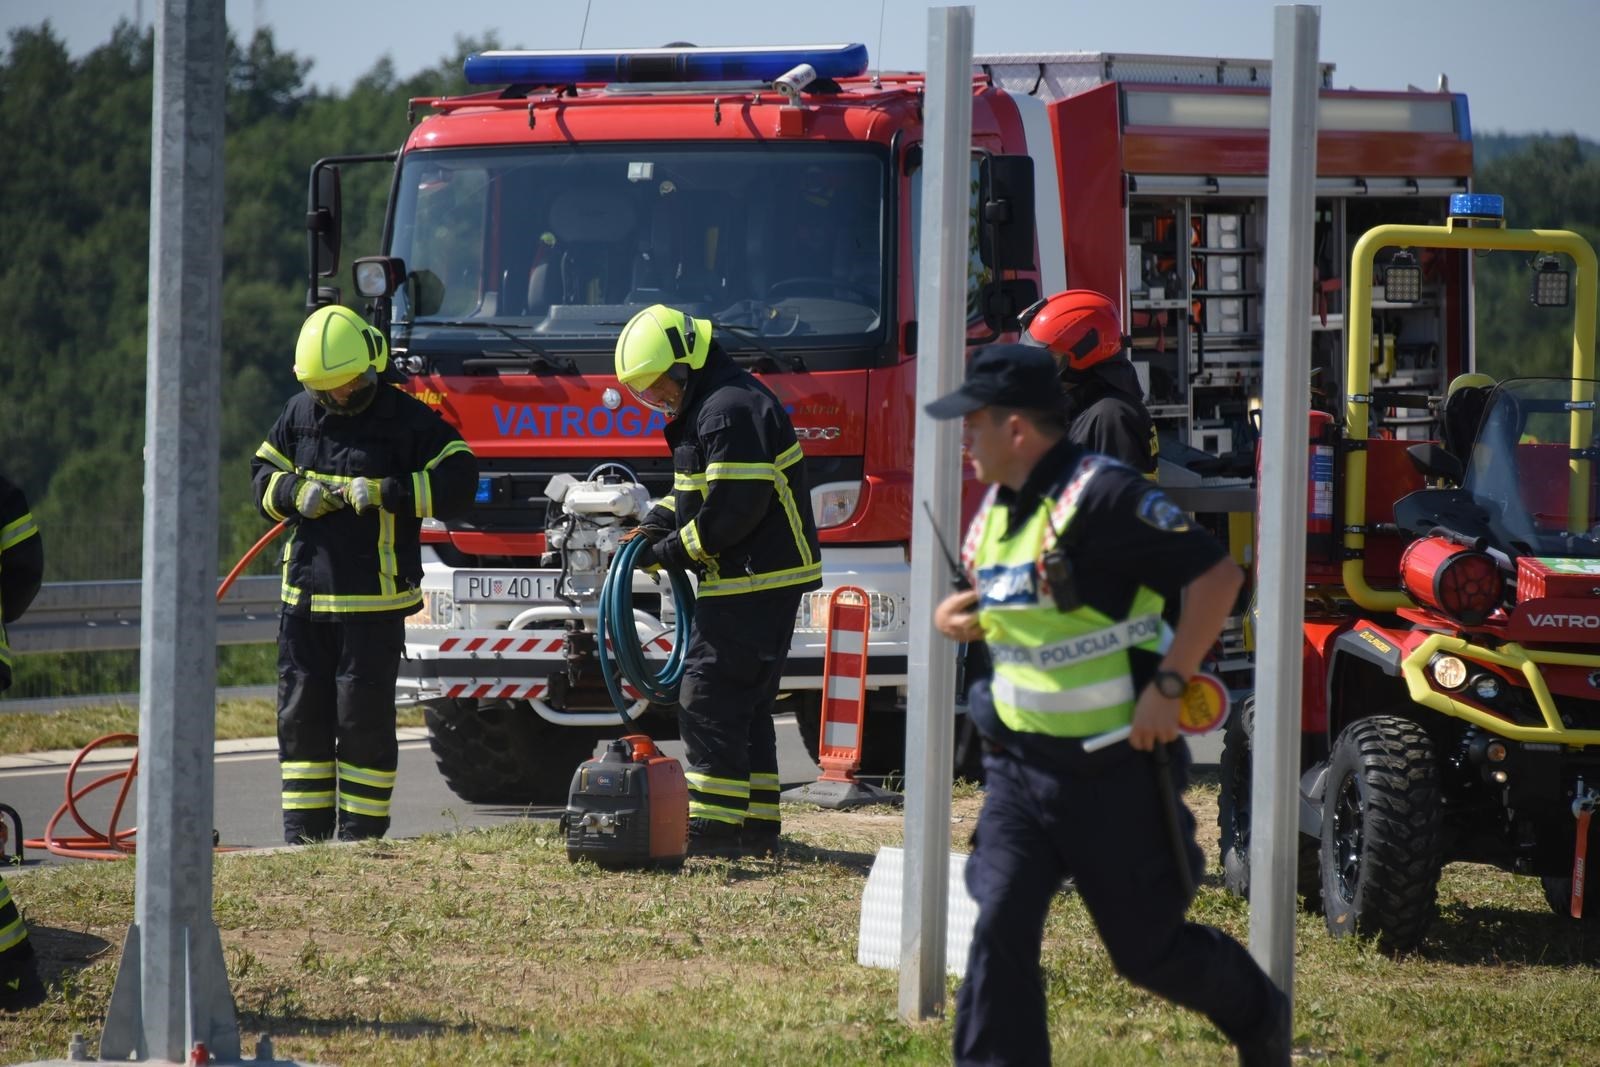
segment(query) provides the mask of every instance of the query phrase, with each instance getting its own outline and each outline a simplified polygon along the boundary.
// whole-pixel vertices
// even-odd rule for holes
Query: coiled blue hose
[[[598,607],[597,638],[600,667],[607,689],[625,725],[631,722],[627,710],[630,703],[620,687],[623,679],[651,703],[669,704],[676,703],[684,670],[684,657],[695,608],[695,594],[688,576],[678,569],[669,571],[676,611],[674,648],[660,672],[653,672],[637,639],[633,613],[632,576],[635,558],[649,543],[644,536],[636,536],[622,545],[612,561],[602,585]],[[608,650],[608,642],[615,642],[615,648]]]

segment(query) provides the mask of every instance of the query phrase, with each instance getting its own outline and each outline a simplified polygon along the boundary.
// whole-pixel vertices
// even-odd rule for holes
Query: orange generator
[[[567,808],[562,818],[569,860],[589,859],[606,868],[681,866],[687,852],[688,800],[686,781],[680,762],[661,753],[648,736],[633,733],[608,744],[603,754],[580,765],[573,776]]]

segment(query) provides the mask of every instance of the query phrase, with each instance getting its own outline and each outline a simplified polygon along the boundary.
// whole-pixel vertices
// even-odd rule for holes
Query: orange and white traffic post
[[[817,781],[782,793],[783,800],[813,803],[826,809],[901,802],[902,795],[858,780],[865,724],[870,606],[866,592],[855,586],[840,586],[831,593],[828,600],[822,698],[819,728],[818,762],[823,772]]]

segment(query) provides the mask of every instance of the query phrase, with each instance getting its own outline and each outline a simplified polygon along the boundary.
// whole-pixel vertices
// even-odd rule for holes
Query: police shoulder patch
[[[1137,505],[1137,517],[1144,523],[1157,529],[1169,532],[1180,532],[1188,530],[1190,526],[1187,514],[1159,490],[1153,489],[1144,494]]]

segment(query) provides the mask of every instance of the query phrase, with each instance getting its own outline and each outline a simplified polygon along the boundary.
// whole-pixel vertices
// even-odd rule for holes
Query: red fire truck
[[[620,724],[597,667],[596,597],[621,528],[671,485],[659,416],[630,404],[610,373],[618,329],[640,307],[663,301],[713,320],[720,341],[786,401],[803,445],[824,554],[825,587],[802,603],[783,690],[815,747],[827,598],[837,584],[866,589],[872,607],[864,763],[870,772],[899,766],[904,734],[924,87],[921,74],[872,72],[863,45],[830,47],[479,53],[465,63],[474,94],[409,102],[422,117],[397,153],[319,159],[310,174],[310,305],[337,300],[340,170],[374,160],[394,166],[381,255],[355,260],[355,288],[388,336],[406,387],[461,427],[482,466],[476,510],[426,531],[425,611],[411,619],[400,695],[424,703],[440,770],[464,799],[520,802],[561,800],[573,766]],[[1257,61],[1076,53],[980,57],[972,79],[972,240],[965,294],[971,344],[1014,336],[1016,314],[1038,296],[1073,285],[1116,294],[1163,444],[1162,482],[1187,506],[1209,515],[1248,554],[1256,401],[1260,383],[1269,64]],[[1348,245],[1374,222],[1440,223],[1449,194],[1466,191],[1473,161],[1465,98],[1448,92],[1339,90],[1323,66],[1316,255],[1304,275],[1317,294],[1314,356],[1321,383],[1339,393]],[[1427,275],[1425,300],[1374,312],[1374,392],[1434,392],[1471,361],[1465,263],[1449,262]],[[659,659],[672,648],[675,609],[665,586],[635,578],[639,639]],[[1426,411],[1380,404],[1380,430],[1407,437]],[[654,735],[671,734],[673,710],[637,700],[631,710]],[[1247,666],[1235,628],[1218,667]]]

